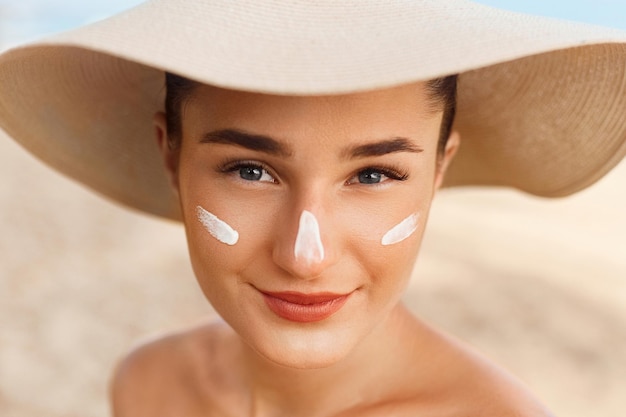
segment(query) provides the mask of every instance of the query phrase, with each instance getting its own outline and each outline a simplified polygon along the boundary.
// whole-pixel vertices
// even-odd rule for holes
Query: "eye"
[[[382,172],[371,169],[367,169],[358,173],[357,177],[359,183],[364,184],[376,184],[384,181],[386,177]]]
[[[261,164],[249,162],[235,162],[237,163],[229,164],[220,170],[224,172],[236,175],[242,180],[254,182],[269,182],[273,183],[277,182],[275,178]]]
[[[263,168],[255,166],[247,166],[239,168],[239,176],[243,179],[249,181],[272,181],[273,179]]]
[[[378,168],[370,167],[360,171],[347,181],[347,184],[358,184],[371,185],[380,184],[392,180],[404,181],[408,178],[408,174],[403,174],[396,170],[387,168]]]

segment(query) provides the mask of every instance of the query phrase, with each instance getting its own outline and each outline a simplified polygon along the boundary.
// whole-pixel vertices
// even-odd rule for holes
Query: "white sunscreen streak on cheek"
[[[318,263],[324,260],[324,248],[321,239],[318,221],[311,212],[304,210],[301,215],[300,219],[298,232],[295,243],[294,252],[296,259],[303,258],[310,263]]]
[[[231,246],[236,244],[239,238],[239,234],[233,228],[213,214],[198,205],[196,209],[198,219],[204,226],[209,233],[216,239],[221,242]]]
[[[400,242],[404,240],[414,233],[417,229],[417,222],[419,217],[419,213],[416,213],[409,216],[401,222],[388,231],[383,237],[381,243],[385,246],[395,244]]]

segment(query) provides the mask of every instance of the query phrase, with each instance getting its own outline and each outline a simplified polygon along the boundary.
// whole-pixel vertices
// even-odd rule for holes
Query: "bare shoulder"
[[[453,395],[449,398],[456,398],[454,408],[458,408],[458,404],[465,404],[464,410],[460,409],[450,414],[459,416],[476,415],[487,417],[554,417],[552,413],[535,397],[523,383],[511,374],[489,360],[464,343],[446,335],[440,334],[442,344],[446,346],[443,350],[448,352],[448,366],[452,365],[453,369],[447,382],[449,391]]]
[[[474,369],[467,373],[467,383],[472,387],[463,395],[472,406],[476,413],[471,415],[479,415],[487,417],[497,417],[501,416],[516,417],[554,417],[552,413],[518,380],[503,370],[490,363],[476,365]]]
[[[203,391],[210,391],[210,378],[205,374],[213,372],[228,329],[223,324],[216,322],[183,331],[166,335],[139,345],[121,360],[114,371],[110,386],[110,392],[112,412],[115,417],[131,416],[136,417],[148,416],[193,415],[200,409],[204,409],[206,405],[199,402],[200,398],[206,399],[212,397]]]

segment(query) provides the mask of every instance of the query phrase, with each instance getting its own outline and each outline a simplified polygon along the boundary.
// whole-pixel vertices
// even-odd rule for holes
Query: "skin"
[[[434,110],[421,82],[383,90],[339,96],[301,97],[264,95],[199,86],[183,106],[181,147],[169,147],[164,114],[155,115],[156,135],[170,180],[180,199],[192,266],[203,293],[224,320],[161,338],[135,350],[118,367],[112,386],[112,403],[115,416],[392,416],[542,416],[549,415],[511,378],[461,344],[414,318],[400,301],[418,253],[431,202],[460,143],[459,134],[453,133],[442,156],[436,150],[442,113]],[[280,318],[268,308],[260,291],[330,292],[350,295],[345,305],[333,315],[318,322],[298,323]],[[316,261],[293,255],[300,217],[304,209],[316,215],[325,257]],[[229,128],[274,138],[290,152],[279,156],[220,140],[206,140],[207,133]],[[200,205],[239,231],[239,241],[231,247],[213,238],[195,216]],[[399,243],[383,246],[380,239],[390,229],[413,213],[419,213],[418,230]],[[402,137],[410,148],[374,156],[350,155],[351,148]],[[378,184],[361,183],[367,170],[381,174],[388,168],[406,177],[401,180],[382,174]],[[241,162],[263,167],[259,181],[241,177]]]

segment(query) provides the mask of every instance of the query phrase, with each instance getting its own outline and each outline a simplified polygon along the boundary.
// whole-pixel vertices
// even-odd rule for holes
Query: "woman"
[[[39,45],[8,52],[1,59],[0,121],[9,134],[53,165],[122,203],[184,222],[192,264],[202,290],[224,320],[160,339],[134,351],[119,367],[113,385],[113,404],[116,415],[550,415],[517,382],[464,346],[413,317],[399,301],[418,252],[432,197],[442,183],[508,185],[548,197],[572,193],[597,180],[623,157],[626,122],[611,111],[623,105],[624,36],[611,31],[533,20],[459,1],[394,4],[359,3],[358,8],[336,3],[315,4],[180,3],[163,0],[149,3],[120,16]],[[461,73],[457,119],[454,128],[456,74]],[[161,94],[164,70],[168,71],[165,100]]]

